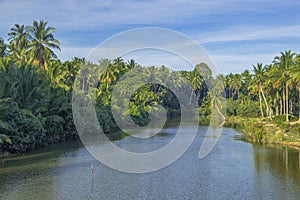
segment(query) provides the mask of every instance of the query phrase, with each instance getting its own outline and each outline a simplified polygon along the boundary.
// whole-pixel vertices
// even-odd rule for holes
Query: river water
[[[142,174],[133,174],[116,171],[100,163],[82,146],[80,140],[54,145],[28,153],[22,156],[5,160],[0,163],[0,199],[18,200],[49,199],[78,199],[82,200],[87,199],[300,199],[300,150],[278,146],[266,146],[250,144],[240,140],[240,134],[231,128],[224,128],[216,146],[205,159],[199,159],[198,155],[207,127],[203,126],[199,130],[194,142],[184,155],[170,166],[154,172]],[[161,133],[151,138],[142,140],[131,137],[126,137],[122,140],[114,141],[116,145],[129,150],[157,148],[166,144],[173,138],[176,127],[167,127]],[[91,163],[94,167],[94,180],[91,175]]]

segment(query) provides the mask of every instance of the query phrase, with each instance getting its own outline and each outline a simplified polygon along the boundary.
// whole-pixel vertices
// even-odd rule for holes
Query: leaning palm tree
[[[262,117],[264,117],[262,109],[261,97],[263,97],[263,99],[265,103],[267,115],[269,115],[269,107],[266,99],[264,93],[263,88],[263,84],[265,77],[265,71],[266,73],[265,67],[263,67],[261,63],[257,63],[257,66],[253,65],[254,76],[253,81],[255,84],[257,88],[258,96],[259,94],[260,107],[262,115]]]
[[[47,22],[46,22],[42,20],[38,22],[36,21],[33,22],[33,26],[28,26],[27,29],[30,35],[31,45],[31,50],[35,65],[40,69],[43,68],[47,71],[48,69],[48,63],[49,59],[57,57],[52,49],[56,49],[60,50],[60,44],[58,40],[54,38],[53,34],[57,30],[53,27],[47,27]]]
[[[214,115],[214,119],[215,123],[217,120],[220,124],[218,125],[221,126],[225,123],[225,117],[221,110],[221,109],[225,109],[226,102],[222,96],[222,92],[223,93],[225,88],[224,85],[224,77],[218,75],[215,79],[211,80],[211,83],[209,92],[208,92],[211,99],[211,108],[213,109],[212,111],[216,110],[218,115],[211,114]],[[220,116],[221,118],[218,117]],[[218,118],[215,118],[216,117]]]
[[[280,57],[278,56],[275,57],[273,62],[276,67],[281,70],[278,70],[278,71],[281,75],[277,82],[284,82],[285,84],[285,94],[286,118],[286,122],[289,122],[289,88],[291,84],[290,73],[290,71],[293,67],[295,63],[294,61],[296,54],[297,53],[293,53],[290,51],[284,51],[286,52],[281,52],[281,56]]]

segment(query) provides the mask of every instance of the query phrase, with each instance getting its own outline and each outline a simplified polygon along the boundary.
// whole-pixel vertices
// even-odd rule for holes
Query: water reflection
[[[259,175],[262,172],[269,171],[279,176],[283,179],[287,180],[292,179],[300,185],[300,150],[282,146],[270,146],[263,147],[258,145],[254,145],[255,147],[253,153],[255,162],[255,166]]]
[[[184,155],[170,166],[156,172],[144,174],[129,174],[116,171],[105,166],[93,158],[80,142],[72,142],[49,147],[24,156],[8,160],[0,168],[0,199],[24,200],[39,199],[160,199],[299,199],[300,193],[300,150],[277,146],[265,146],[246,143],[235,139],[238,133],[232,129],[225,128],[219,141],[209,156],[202,160],[197,157],[207,127],[200,127],[196,140]],[[160,134],[138,145],[136,138],[129,137],[114,142],[121,147],[125,147],[132,150],[142,149],[144,151],[150,150],[166,144],[170,141],[176,128],[168,127]]]
[[[299,193],[300,185],[300,151],[297,149],[293,149],[288,147],[280,146],[269,145],[264,147],[259,145],[253,145],[253,154],[255,163],[256,173],[256,185],[257,193],[261,195],[260,197],[266,197],[266,195],[270,197],[275,196],[276,193],[277,198],[290,199]],[[277,188],[277,191],[267,190],[271,188]],[[269,194],[264,193],[268,191]]]

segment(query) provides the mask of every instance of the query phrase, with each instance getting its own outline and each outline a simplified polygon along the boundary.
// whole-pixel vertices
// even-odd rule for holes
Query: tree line
[[[120,57],[113,59],[102,59],[96,64],[82,58],[74,58],[68,61],[61,61],[53,51],[60,50],[60,43],[55,37],[56,28],[48,26],[47,22],[40,20],[28,26],[16,24],[9,30],[7,43],[0,37],[0,152],[7,151],[11,153],[21,153],[34,148],[71,139],[76,137],[76,130],[73,122],[72,107],[72,92],[76,89],[87,95],[92,91],[94,95],[98,120],[101,126],[108,135],[118,128],[111,112],[111,99],[114,88],[126,73],[134,69],[144,68],[133,59],[126,61]],[[198,100],[200,117],[204,124],[208,124],[213,107],[222,118],[232,115],[246,117],[264,117],[285,116],[286,122],[298,116],[300,121],[300,104],[299,100],[300,92],[300,55],[287,50],[278,55],[271,64],[263,66],[260,62],[253,66],[253,71],[246,70],[240,74],[230,74],[213,76],[209,67],[204,63],[197,64],[192,71],[173,71],[164,66],[151,66],[146,68],[141,76],[136,78],[136,82],[147,79],[156,81],[167,80],[178,90],[185,90],[190,87],[192,88],[191,94],[186,96],[187,102],[191,102],[193,91]],[[132,94],[129,103],[129,111],[123,115],[129,114],[135,123],[143,126],[149,123],[149,113],[156,105],[161,104],[166,110],[168,119],[180,118],[180,105],[177,98],[172,91],[163,85],[157,84],[144,84]],[[122,93],[130,92],[132,83],[129,79],[123,83]],[[121,109],[121,105],[114,109]]]
[[[270,64],[263,65],[262,62],[252,66],[253,68],[252,73],[246,70],[240,74],[229,74],[222,77],[225,87],[225,95],[228,100],[228,106],[227,113],[230,115],[241,115],[257,117],[269,117],[285,115],[285,122],[289,122],[293,116],[298,116],[300,122],[300,86],[300,55],[292,52],[293,51],[287,51],[283,52],[282,51],[280,56],[276,56]]]

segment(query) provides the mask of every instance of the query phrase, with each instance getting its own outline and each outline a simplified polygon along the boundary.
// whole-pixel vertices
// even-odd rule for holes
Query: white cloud
[[[203,27],[201,33],[192,34],[201,43],[206,45],[217,44],[214,48],[208,48],[211,55],[217,66],[221,72],[239,71],[244,67],[249,67],[257,62],[271,62],[274,56],[274,51],[278,52],[284,50],[289,50],[284,48],[299,46],[300,33],[300,25],[293,25],[293,22],[279,22],[276,27],[273,23],[263,26],[263,18],[256,17],[257,14],[262,16],[266,13],[277,15],[277,17],[289,15],[289,13],[275,12],[279,10],[285,11],[289,8],[300,6],[300,1],[294,0],[288,0],[284,1],[272,0],[263,1],[259,0],[212,0],[208,1],[204,0],[195,1],[185,0],[175,0],[171,2],[168,0],[150,0],[144,1],[132,0],[128,1],[114,0],[62,0],[57,2],[49,0],[42,1],[34,0],[22,1],[0,0],[0,37],[6,37],[9,30],[15,23],[24,24],[31,24],[33,20],[43,19],[49,22],[49,25],[56,27],[58,31],[57,36],[58,39],[63,38],[62,45],[62,52],[57,52],[58,56],[64,60],[69,59],[75,56],[80,57],[86,57],[92,48],[84,43],[92,39],[88,37],[91,32],[99,35],[104,34],[109,35],[113,32],[133,27],[152,26],[178,27],[186,33],[190,33],[199,30],[199,27],[193,27],[199,23],[206,23],[217,27]],[[258,41],[273,40],[269,46],[264,46],[264,54],[258,54],[255,45],[242,46],[232,43],[243,41]],[[254,19],[252,25],[238,25],[239,19],[235,21],[229,21],[223,20],[228,16],[232,15],[233,12],[237,16],[243,16],[243,13],[251,14]],[[294,38],[297,40],[293,46],[289,44],[277,44],[277,39]],[[208,32],[208,28],[211,30],[222,30],[217,32]],[[222,44],[227,44],[226,49],[222,49]],[[85,38],[78,41],[76,39],[84,36]],[[264,45],[263,42],[259,42],[259,46]],[[272,48],[273,44],[277,48]]]
[[[285,38],[295,38],[300,39],[300,25],[294,25],[292,26],[282,26],[278,27],[256,26],[253,27],[249,26],[238,26],[221,31],[200,33],[198,36],[199,41],[204,44],[206,43],[219,42],[233,42],[238,41],[257,40]]]
[[[87,1],[81,0],[62,0],[57,2],[48,0],[44,1],[31,0],[25,1],[20,1],[2,0],[0,3],[1,23],[1,29],[8,29],[13,23],[22,23],[26,24],[30,23],[34,20],[40,19],[44,19],[55,25],[58,29],[69,30],[67,29],[79,30],[83,28],[95,28],[104,29],[108,27],[114,27],[118,25],[147,24],[183,24],[187,22],[191,23],[199,21],[203,22],[207,21],[211,21],[211,16],[221,15],[225,16],[233,12],[237,12],[241,13],[247,11],[252,11],[264,13],[270,11],[267,8],[274,6],[282,6],[288,4],[299,5],[299,1],[285,1],[269,0],[268,3],[257,0],[214,0],[206,1],[173,0],[170,4],[170,0],[158,0],[142,1],[132,0],[128,1],[112,0],[91,0]]]
[[[62,60],[69,60],[75,57],[84,58],[82,57],[86,58],[89,54],[89,52],[93,49],[90,47],[74,47],[62,46],[61,49],[63,50],[59,51],[55,51],[56,55]]]
[[[254,65],[257,63],[269,64],[273,61],[274,57],[278,54],[266,53],[264,54],[212,54],[210,55],[212,59],[215,63],[217,68],[221,73],[226,73],[224,74],[231,73],[239,73],[246,69],[252,70],[252,65]]]

